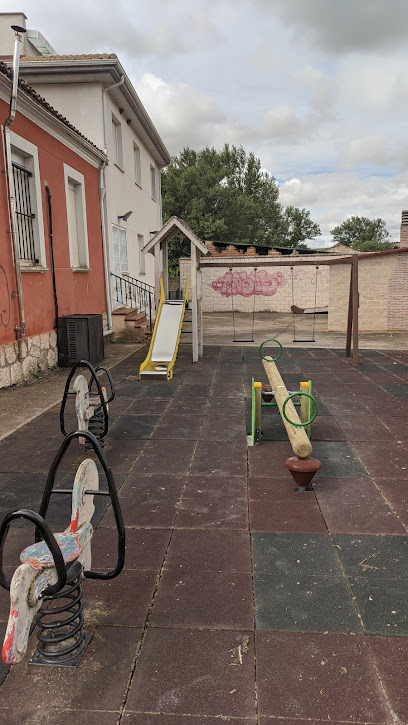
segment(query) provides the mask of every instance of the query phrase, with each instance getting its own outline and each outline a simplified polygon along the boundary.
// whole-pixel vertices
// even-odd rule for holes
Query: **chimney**
[[[408,247],[408,210],[403,210],[402,212],[400,232],[400,240],[399,247]]]

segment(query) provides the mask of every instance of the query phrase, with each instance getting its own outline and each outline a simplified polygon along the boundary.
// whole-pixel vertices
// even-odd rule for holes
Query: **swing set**
[[[358,311],[359,303],[358,280],[358,254],[346,256],[336,256],[320,261],[318,266],[314,260],[270,259],[265,260],[257,259],[256,272],[259,268],[276,266],[281,267],[288,266],[292,268],[299,266],[314,266],[316,270],[315,275],[315,304],[313,312],[313,318],[312,339],[305,340],[296,337],[296,323],[293,319],[294,331],[294,342],[315,342],[315,317],[320,311],[316,309],[318,277],[319,266],[330,266],[339,264],[351,266],[346,338],[345,357],[352,357],[352,365],[359,365],[358,332]],[[199,260],[198,265],[199,270],[206,268],[220,268],[227,267],[231,273],[236,269],[251,268],[255,271],[254,263],[244,259],[236,262],[211,262]],[[253,305],[251,339],[243,340],[237,339],[234,300],[234,296],[232,293],[232,303],[234,334],[234,342],[254,342],[255,298],[256,291],[254,283],[254,298]],[[295,286],[292,271],[292,295],[293,303],[292,308],[293,318],[297,315],[294,300]],[[233,293],[232,280],[231,275],[231,289]]]

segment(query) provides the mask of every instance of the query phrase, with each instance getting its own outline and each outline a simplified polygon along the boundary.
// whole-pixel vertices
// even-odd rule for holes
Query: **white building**
[[[28,31],[20,64],[20,77],[27,81],[42,96],[99,148],[104,149],[109,161],[100,176],[101,201],[109,268],[111,273],[111,305],[113,309],[126,302],[123,288],[114,275],[137,280],[154,286],[153,258],[141,253],[142,248],[162,225],[160,170],[170,163],[170,155],[117,57],[113,54],[59,56],[37,31]],[[9,25],[27,26],[24,13],[4,14],[0,15],[0,53],[2,57],[11,55],[14,37]]]

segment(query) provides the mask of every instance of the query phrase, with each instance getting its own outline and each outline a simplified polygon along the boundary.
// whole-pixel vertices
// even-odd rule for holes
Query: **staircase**
[[[114,299],[119,306],[112,312],[112,316],[113,328],[116,334],[121,335],[127,331],[129,332],[134,331],[144,336],[148,336],[152,334],[153,327],[154,297],[154,288],[145,283],[130,277],[124,278],[111,273],[113,287]]]
[[[183,324],[181,332],[179,345],[190,345],[191,347],[192,341],[192,310],[188,308],[185,309]]]

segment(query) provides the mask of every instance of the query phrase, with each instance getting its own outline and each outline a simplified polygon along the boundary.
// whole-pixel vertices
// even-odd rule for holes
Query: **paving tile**
[[[361,460],[363,464],[373,478],[380,477],[384,477],[408,479],[408,466],[407,453],[405,445],[401,443],[391,441],[379,442],[352,442],[352,446],[356,454]]]
[[[195,445],[194,441],[180,440],[151,440],[146,442],[145,446],[133,469],[134,472],[146,474],[152,474],[159,473],[172,475],[177,474],[182,475],[188,471],[193,454]]]
[[[315,500],[308,499],[307,501],[301,501],[297,502],[289,501],[250,501],[249,507],[250,525],[251,530],[256,531],[288,532],[323,533],[327,531],[324,519]]]
[[[98,628],[89,645],[79,668],[75,670],[64,669],[62,677],[60,668],[37,668],[28,666],[29,654],[27,654],[23,662],[12,668],[1,688],[2,707],[11,707],[16,711],[23,711],[27,706],[27,692],[30,692],[30,708],[32,712],[42,712],[46,707],[48,713],[50,706],[50,693],[52,693],[52,708],[55,713],[60,709],[83,709],[85,701],[89,710],[119,710],[128,680],[129,672],[140,635],[140,630],[133,628],[103,626]]]
[[[249,533],[245,532],[210,530],[174,530],[165,564],[166,568],[176,570],[182,573],[192,570],[211,572],[251,572],[251,557]]]
[[[408,537],[404,536],[344,535],[333,535],[333,541],[347,576],[353,578],[363,576],[390,579],[408,579],[408,574],[406,564],[408,553]]]
[[[227,424],[224,415],[213,415],[215,416],[206,415],[203,420],[200,432],[200,441],[204,440],[219,441],[217,440],[245,442],[246,438],[246,431],[244,423],[240,417],[236,420],[228,420]]]
[[[250,477],[248,480],[248,495],[250,500],[269,502],[292,501],[296,503],[311,501],[314,502],[315,498],[313,491],[299,491],[291,475],[288,471],[286,477],[278,478],[272,475],[268,478],[256,477]]]
[[[318,415],[312,424],[312,443],[315,441],[346,441],[347,439],[346,435],[333,417],[334,416],[322,415]]]
[[[185,479],[165,476],[136,476],[132,473],[123,486],[119,494],[125,527],[138,526],[162,528],[170,528],[173,524],[177,505],[184,483]],[[114,526],[114,518],[111,508],[103,519],[104,526]]]
[[[309,633],[273,633],[259,632],[257,636],[257,678],[260,714],[274,716],[278,718],[298,718],[316,721],[337,721],[373,723],[391,722],[390,714],[367,643],[363,637],[357,636],[313,634]]]
[[[50,711],[50,705],[45,701],[44,705],[35,709],[35,710],[28,705],[17,711],[13,708],[3,709],[0,704],[0,721],[7,725],[35,725],[42,723],[49,725],[74,725],[74,723],[87,723],[87,725],[116,725],[119,715],[119,711],[114,712],[81,710],[61,710],[57,712]]]
[[[167,570],[162,576],[150,620],[150,625],[160,627],[182,627],[238,630],[242,629],[247,630],[253,629],[252,578],[251,573],[244,573],[188,571],[183,572]]]
[[[154,713],[178,714],[188,713],[191,719],[199,716],[255,718],[255,697],[253,636],[249,633],[236,632],[185,630],[170,630],[154,628],[148,630],[139,661],[136,668],[126,709]]]
[[[272,475],[281,477],[286,470],[284,466],[285,460],[294,454],[292,448],[288,441],[280,441],[276,442],[265,442],[261,445],[248,448],[249,475],[253,477],[266,477],[270,478],[272,473]]]
[[[145,713],[135,713],[125,712],[122,723],[128,725],[193,725],[192,719],[189,715],[183,716],[171,716],[164,714],[153,715]],[[220,718],[205,717],[203,718],[194,716],[194,725],[220,725]],[[233,725],[257,725],[256,720],[252,719],[233,718]]]
[[[254,532],[252,536],[253,566],[255,572],[260,573],[273,574],[278,581],[283,575],[294,576],[301,574],[311,576],[338,576],[342,572],[329,536],[325,534],[273,533],[264,533]]]
[[[391,709],[391,716],[390,721],[396,722],[398,717],[401,722],[408,722],[408,701],[406,693],[406,686],[408,674],[407,668],[408,658],[408,638],[394,638],[374,637],[368,638],[369,647],[374,657]]]
[[[110,439],[129,440],[141,440],[150,438],[160,418],[158,415],[147,415],[143,416],[125,414],[127,415],[121,415],[119,419],[112,427],[109,432]]]
[[[319,477],[332,478],[354,478],[367,477],[368,474],[363,464],[362,464],[349,444],[345,442],[313,442],[313,451],[312,455],[321,462],[322,468],[317,472],[315,480]]]
[[[221,441],[203,441],[199,440],[195,452],[190,472],[193,475],[224,476],[242,476],[246,474],[246,439],[240,443]]]
[[[359,441],[376,441],[393,440],[394,436],[376,416],[370,415],[366,416],[357,413],[353,414],[337,414],[335,411],[334,416],[346,436],[346,440]]]
[[[359,611],[361,615],[365,633],[372,635],[395,636],[408,636],[408,614],[406,605],[408,592],[408,580],[384,578],[375,576],[375,571],[370,577],[364,576],[349,578],[348,583],[352,590]]]
[[[148,570],[157,571],[161,568],[171,534],[170,529],[148,529],[126,528],[126,552],[124,569],[130,569],[140,571]],[[116,561],[117,553],[117,536],[115,528],[110,528],[100,525],[92,537],[92,568],[105,570],[113,567]]]
[[[201,417],[199,414],[189,415],[165,413],[161,418],[159,423],[152,434],[152,439],[173,439],[196,440],[201,426]]]
[[[85,628],[94,627],[101,625],[120,627],[143,627],[145,622],[156,583],[157,573],[153,571],[144,571],[124,570],[119,576],[112,580],[105,581],[86,579],[83,584],[83,595]]]
[[[306,576],[302,573],[292,574],[282,574],[278,579],[275,573],[256,573],[255,578],[255,599],[257,630],[292,631],[349,634],[362,632],[361,625],[348,588],[344,579],[340,576]]]
[[[194,492],[190,489],[177,506],[177,514],[174,526],[178,528],[214,528],[248,530],[248,504],[246,498],[231,498],[228,491],[221,490],[215,491],[202,489]]]

